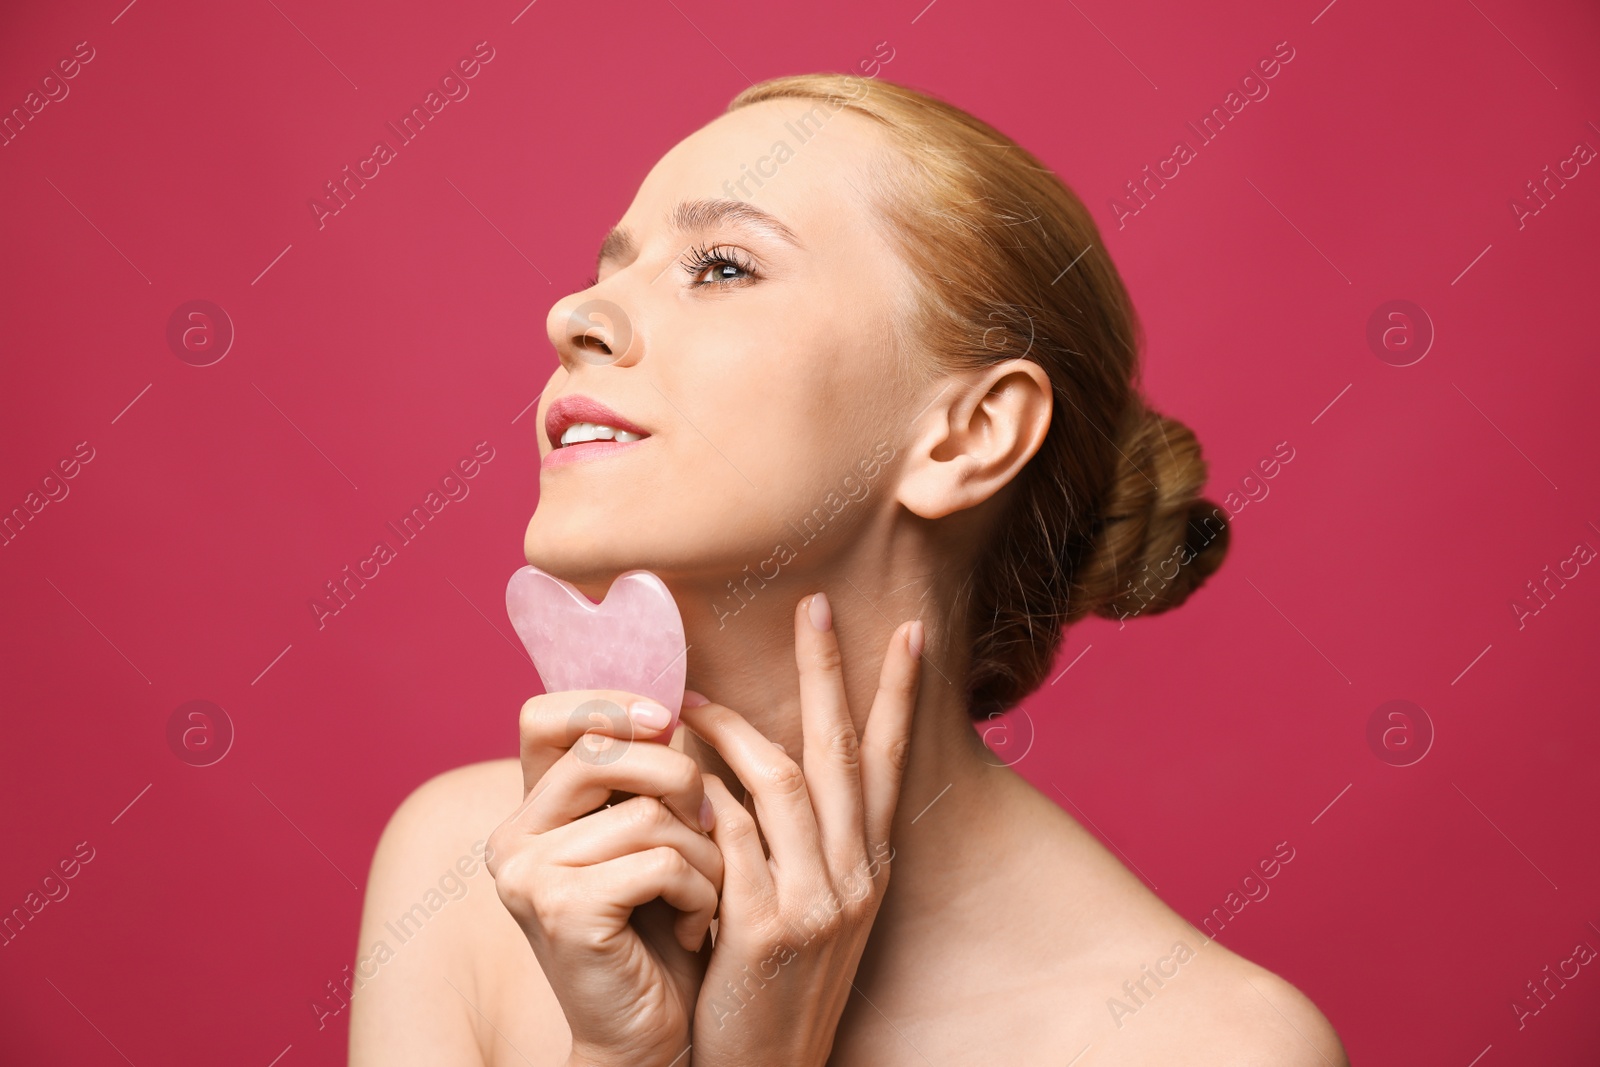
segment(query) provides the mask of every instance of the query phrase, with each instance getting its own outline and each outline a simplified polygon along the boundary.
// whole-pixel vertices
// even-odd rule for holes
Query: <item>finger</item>
[[[924,639],[924,628],[921,620],[913,620],[896,630],[881,670],[878,688],[864,728],[862,746],[862,790],[866,812],[865,821],[869,846],[875,850],[887,844],[897,806],[909,753],[911,722],[920,685],[921,652]]]
[[[716,821],[710,839],[720,851],[726,870],[721,888],[725,896],[730,890],[739,894],[748,894],[752,903],[766,902],[776,898],[772,875],[762,846],[757,821],[732,794],[720,778],[706,773],[704,779],[707,796],[713,806]]]
[[[543,833],[584,816],[605,804],[615,791],[659,798],[685,825],[698,832],[708,828],[709,811],[698,765],[688,755],[660,744],[630,744],[617,742],[618,747],[605,750],[597,757],[579,746],[571,748],[548,770],[509,821],[529,833]]]
[[[840,651],[827,596],[820,592],[801,600],[795,612],[795,654],[799,677],[804,772],[814,807],[824,851],[837,871],[856,867],[863,849],[862,833],[863,806],[860,773],[860,740],[850,714],[845,692]]]
[[[654,953],[673,980],[682,989],[696,989],[702,983],[710,954],[709,937],[703,933],[698,935],[702,944],[700,951],[686,951],[684,944],[685,931],[692,934],[691,916],[681,912],[658,898],[634,909],[628,921],[645,945]],[[686,1067],[681,1061],[673,1067]]]
[[[614,690],[568,690],[538,695],[525,702],[519,716],[520,751],[523,766],[525,794],[563,752],[579,744],[602,753],[608,744],[638,740],[669,741],[678,718],[674,712],[656,702],[636,694]]]
[[[718,896],[711,882],[675,849],[663,846],[623,856],[582,870],[592,879],[584,890],[595,895],[590,899],[602,899],[628,910],[659,898],[686,915],[674,925],[679,942],[689,952],[698,951],[715,913]]]
[[[820,848],[819,832],[803,771],[792,759],[736,712],[718,703],[683,708],[683,723],[721,756],[755,800],[756,816],[771,853],[772,862],[780,868],[802,869]]]
[[[589,866],[606,862],[628,854],[662,846],[674,847],[720,891],[724,867],[723,853],[712,838],[687,826],[655,796],[636,796],[541,835],[541,856],[544,862],[568,866]]]

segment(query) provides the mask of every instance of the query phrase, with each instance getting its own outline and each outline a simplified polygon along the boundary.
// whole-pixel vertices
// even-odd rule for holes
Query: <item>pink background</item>
[[[1600,949],[1596,687],[1600,573],[1587,565],[1520,628],[1510,601],[1600,533],[1594,441],[1596,244],[1600,167],[1587,165],[1520,227],[1510,201],[1581,142],[1600,148],[1600,14],[1580,0],[1182,5],[984,3],[611,3],[315,4],[300,0],[113,0],[0,15],[0,107],[8,114],[80,40],[95,56],[0,152],[4,302],[0,512],[10,513],[84,440],[95,456],[0,552],[5,634],[2,910],[9,913],[85,840],[95,856],[0,954],[0,1060],[10,1063],[342,1063],[347,1012],[319,1032],[311,1002],[352,958],[362,889],[378,833],[399,800],[433,773],[514,751],[516,708],[539,687],[501,608],[537,492],[535,428],[523,413],[555,364],[543,327],[550,303],[588,278],[597,246],[655,160],[752,80],[808,70],[852,70],[886,41],[894,55],[879,75],[933,91],[999,126],[1054,166],[1093,209],[1148,327],[1147,392],[1201,436],[1219,501],[1285,440],[1295,453],[1239,515],[1231,558],[1191,604],[1168,616],[1074,628],[1049,685],[990,740],[1023,773],[1100,833],[1185,917],[1200,923],[1280,841],[1295,857],[1219,939],[1293,981],[1326,1012],[1358,1064],[1593,1064],[1600,1053],[1600,964],[1590,964],[1519,1030],[1512,1001],[1583,942]],[[307,202],[482,40],[495,51],[469,88],[320,230]],[[320,630],[307,603],[484,440],[495,456],[425,531]],[[1121,230],[1111,201],[1284,41],[1295,58]],[[167,744],[168,718],[191,699],[220,704],[237,735],[220,763],[187,766]],[[1393,367],[1367,345],[1372,312],[1392,299],[1421,305],[1438,336],[1421,362]],[[223,360],[197,368],[168,347],[168,317],[196,298],[221,305],[237,333]],[[1397,698],[1421,706],[1436,737],[1420,763],[1391,766],[1367,740],[1374,709]]]

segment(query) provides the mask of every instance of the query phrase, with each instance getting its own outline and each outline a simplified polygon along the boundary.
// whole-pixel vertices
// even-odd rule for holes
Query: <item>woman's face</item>
[[[911,278],[887,243],[869,203],[872,166],[895,166],[892,150],[872,119],[809,100],[774,100],[723,115],[670,150],[653,168],[602,250],[597,283],[554,304],[546,325],[560,360],[536,411],[541,453],[540,498],[526,534],[526,559],[599,597],[617,572],[648,568],[669,581],[715,589],[770,560],[781,541],[796,551],[782,569],[791,577],[825,564],[867,517],[891,499],[892,466],[881,466],[915,409],[915,388],[898,376],[892,331],[908,304]],[[546,418],[579,396],[591,399],[649,435],[630,444],[573,444],[564,449],[547,435]],[[576,410],[565,420],[605,423],[607,418]],[[826,518],[826,534],[806,545],[818,518]]]

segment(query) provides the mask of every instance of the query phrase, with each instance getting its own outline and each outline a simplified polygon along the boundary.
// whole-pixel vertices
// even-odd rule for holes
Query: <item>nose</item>
[[[615,365],[636,358],[634,328],[626,312],[614,301],[579,293],[565,299],[553,306],[547,321],[547,332],[564,368],[572,372],[578,364]]]

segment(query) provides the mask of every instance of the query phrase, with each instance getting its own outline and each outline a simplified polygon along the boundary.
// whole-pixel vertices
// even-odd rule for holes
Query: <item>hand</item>
[[[714,840],[726,863],[716,940],[695,1008],[693,1061],[696,1067],[756,1067],[767,1064],[801,1067],[825,1064],[889,876],[889,837],[909,750],[910,723],[918,689],[923,626],[915,620],[894,631],[863,735],[859,739],[845,697],[838,645],[824,595],[800,602],[794,620],[802,712],[803,768],[734,711],[713,703],[683,708],[684,725],[717,750],[754,799],[754,819],[716,776],[706,775],[706,790],[715,810]]]
[[[488,868],[503,903],[520,924],[565,1014],[573,1039],[570,1063],[608,1067],[665,1067],[678,1061],[689,1044],[689,1024],[707,957],[704,947],[724,874],[721,853],[705,832],[711,817],[699,768],[687,755],[647,739],[660,738],[671,723],[665,708],[656,721],[633,714],[640,696],[612,691],[568,691],[535,697],[523,706],[520,724],[525,800],[491,835]],[[606,807],[607,800],[633,794]]]

